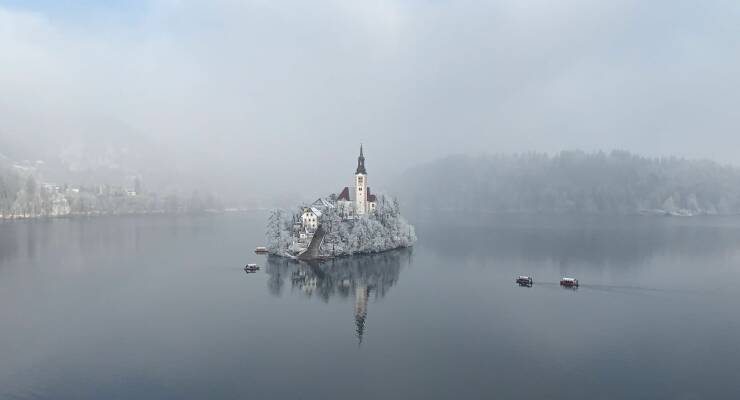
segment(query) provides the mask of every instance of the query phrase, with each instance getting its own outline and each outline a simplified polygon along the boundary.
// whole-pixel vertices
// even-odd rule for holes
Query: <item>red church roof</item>
[[[350,194],[350,188],[348,187],[344,187],[340,193],[337,198],[338,201],[353,201]],[[366,198],[367,202],[376,202],[376,195],[372,194],[371,195],[370,187],[367,187]]]
[[[376,200],[376,195],[372,194],[371,193],[370,187],[367,187],[367,196],[366,200],[369,202],[375,202]]]
[[[341,192],[338,197],[337,200],[351,201],[350,198],[349,192],[349,188],[347,187],[345,187]]]

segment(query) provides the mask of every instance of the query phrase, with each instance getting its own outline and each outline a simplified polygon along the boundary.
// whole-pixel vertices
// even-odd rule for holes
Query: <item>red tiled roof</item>
[[[347,187],[345,187],[341,192],[338,197],[337,200],[339,200],[350,201],[349,188]]]
[[[340,193],[337,198],[338,201],[352,201],[350,195],[349,187],[345,187]],[[377,198],[375,194],[371,194],[370,187],[367,187],[366,196],[366,200],[369,202],[375,202]]]
[[[372,194],[371,195],[370,187],[367,187],[367,195],[366,200],[369,202],[375,202],[376,200],[376,195]]]

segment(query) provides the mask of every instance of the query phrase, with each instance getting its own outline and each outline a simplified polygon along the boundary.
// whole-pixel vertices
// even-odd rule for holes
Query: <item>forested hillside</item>
[[[450,211],[479,213],[519,213],[650,214],[692,215],[709,214],[740,214],[740,169],[712,162],[674,158],[649,158],[622,151],[587,153],[579,151],[567,151],[554,155],[538,154],[471,156],[452,156],[413,168],[404,173],[396,183],[396,191],[412,209],[431,211]]]

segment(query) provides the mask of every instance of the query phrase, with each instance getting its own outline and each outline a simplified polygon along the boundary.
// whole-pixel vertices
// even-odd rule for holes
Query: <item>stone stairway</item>
[[[317,228],[307,249],[300,253],[297,257],[300,260],[313,260],[319,258],[319,253],[320,247],[322,243],[326,233],[321,224]]]

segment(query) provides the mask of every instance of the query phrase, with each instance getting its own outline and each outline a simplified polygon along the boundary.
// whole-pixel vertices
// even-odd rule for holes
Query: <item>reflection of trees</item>
[[[383,253],[339,258],[319,263],[298,262],[275,256],[268,257],[265,270],[269,276],[268,287],[271,293],[277,296],[281,296],[287,280],[291,283],[291,289],[309,297],[317,296],[327,303],[332,297],[347,298],[353,295],[355,302],[354,307],[357,339],[361,342],[364,332],[369,298],[381,299],[398,280],[402,263],[409,263],[411,255],[411,249],[399,249]]]
[[[735,250],[740,235],[734,222],[723,224],[726,219],[713,218],[615,217],[502,216],[491,217],[487,219],[481,217],[471,222],[471,218],[459,216],[458,221],[464,221],[469,225],[433,223],[416,225],[424,238],[424,245],[430,249],[434,255],[445,262],[458,262],[462,259],[485,260],[493,255],[500,259],[527,259],[540,262],[550,260],[562,263],[580,263],[605,267],[611,265],[638,265],[660,254],[675,254],[697,256],[724,253]]]
[[[16,230],[17,224],[0,220],[0,262],[13,259],[16,255],[18,247],[18,238]]]
[[[354,288],[361,284],[371,289],[376,297],[382,297],[398,279],[402,260],[408,259],[411,254],[411,249],[401,249],[375,254],[338,258],[320,263],[298,262],[280,257],[267,257],[266,270],[269,276],[268,286],[272,294],[280,296],[286,281],[290,281],[292,289],[297,289],[310,297],[317,296],[326,301],[335,296],[346,298],[354,293]]]

